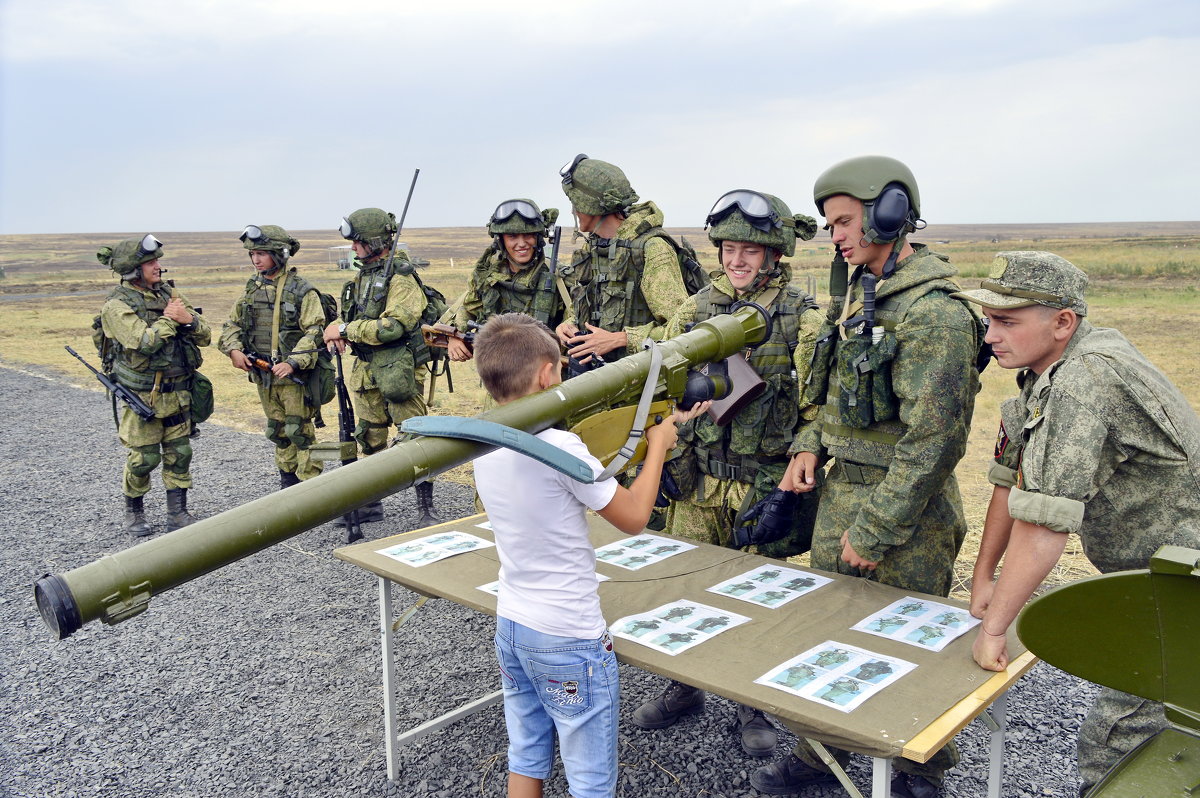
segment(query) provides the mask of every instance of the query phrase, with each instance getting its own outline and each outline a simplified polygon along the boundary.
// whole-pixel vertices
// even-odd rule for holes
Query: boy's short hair
[[[488,320],[476,335],[474,345],[476,368],[484,388],[498,402],[506,402],[527,395],[539,369],[545,362],[558,363],[560,359],[560,348],[557,340],[547,326],[525,313],[507,313],[497,315]]]

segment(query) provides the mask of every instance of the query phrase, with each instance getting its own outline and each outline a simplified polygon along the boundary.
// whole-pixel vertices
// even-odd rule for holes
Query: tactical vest
[[[237,322],[242,332],[241,342],[244,353],[252,352],[262,358],[278,357],[284,359],[290,354],[305,333],[299,326],[303,299],[308,292],[316,289],[292,270],[283,274],[278,343],[280,351],[276,353],[271,351],[271,338],[276,298],[274,288],[277,281],[259,281],[255,276],[246,283],[246,291]]]
[[[134,349],[126,349],[118,341],[110,338],[110,345],[115,353],[113,361],[114,379],[125,387],[141,393],[154,389],[156,373],[162,373],[162,382],[170,382],[174,390],[190,390],[188,379],[202,361],[201,351],[189,335],[180,334],[164,339],[162,347],[152,354],[147,355]],[[171,297],[168,286],[161,285],[152,290],[153,297],[123,282],[112,290],[106,300],[118,299],[130,307],[147,326],[151,326],[161,317]]]
[[[558,295],[548,263],[544,259],[532,268],[533,274],[526,284],[517,283],[517,276],[524,276],[523,272],[513,274],[504,256],[496,256],[492,250],[483,255],[475,265],[472,279],[481,302],[483,315],[477,322],[481,324],[495,315],[517,312],[524,313],[551,327],[561,314],[556,312],[560,306]]]
[[[798,343],[801,313],[818,307],[814,298],[791,286],[783,286],[768,309],[772,318],[771,337],[750,352],[749,363],[767,384],[764,392],[739,412],[727,426],[719,427],[705,414],[681,430],[681,437],[696,451],[699,468],[704,473],[719,479],[732,479],[752,485],[761,466],[786,464],[789,447],[800,423],[798,383],[792,356]],[[709,287],[695,294],[697,309],[694,318],[696,322],[729,312],[735,298]]]
[[[341,300],[342,320],[347,323],[362,319],[378,320],[385,311],[391,278],[396,274],[407,274],[415,276],[414,268],[406,255],[398,253],[390,270],[386,268],[386,258],[370,264],[363,264],[355,278],[344,285]],[[393,339],[374,346],[350,341],[353,354],[362,361],[370,363],[378,352],[406,347],[412,352],[414,368],[430,362],[430,354],[418,325],[417,329],[406,332]]]
[[[605,330],[614,331],[647,324],[656,320],[640,289],[645,263],[645,247],[650,239],[661,236],[664,232],[661,227],[652,227],[645,223],[644,228],[635,239],[591,239],[589,247],[576,252],[571,264],[561,271],[569,289],[579,325],[589,323]],[[619,348],[605,359],[616,359],[628,353]]]
[[[821,410],[821,439],[830,456],[842,461],[887,468],[893,459],[895,446],[908,429],[896,416],[861,429],[845,423],[838,410],[840,391],[839,368],[830,366],[827,399]],[[886,336],[895,336],[895,329],[904,320],[913,304],[928,294],[937,292],[947,296],[962,289],[949,279],[936,279],[918,284],[882,299],[877,299],[874,324],[884,328]],[[889,368],[886,373],[887,381],[883,388],[888,393],[890,402],[898,408],[900,403],[890,382],[891,372]],[[840,339],[832,348],[831,356],[835,364],[845,342]],[[977,318],[972,313],[972,318],[976,318],[976,341],[982,341],[983,332]],[[954,419],[946,419],[946,424],[959,423]]]

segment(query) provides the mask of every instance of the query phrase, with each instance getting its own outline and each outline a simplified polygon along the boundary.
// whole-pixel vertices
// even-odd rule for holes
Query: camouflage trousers
[[[418,371],[417,392],[415,396],[404,402],[398,403],[387,400],[377,388],[364,388],[350,392],[357,421],[355,436],[361,447],[364,455],[369,455],[386,448],[389,436],[389,426],[393,425],[398,428],[403,421],[412,417],[426,415],[427,410],[424,398],[424,382],[422,376],[423,369]]]
[[[966,525],[957,483],[952,474],[929,502],[907,541],[890,548],[870,578],[901,588],[939,596],[948,596],[953,582],[953,565],[966,534]],[[814,528],[811,563],[814,568],[852,575],[860,574],[841,560],[841,536],[854,522],[861,508],[871,502],[874,487],[886,473],[885,468],[862,466],[861,471],[862,483],[851,482],[845,470],[835,461],[826,478]],[[893,766],[898,771],[923,777],[940,786],[946,772],[961,760],[956,745],[952,740],[924,764],[901,758],[893,759]],[[807,764],[822,771],[830,770],[802,738],[793,752]],[[848,753],[831,747],[830,751],[843,765],[848,759]]]
[[[1081,794],[1095,785],[1127,753],[1167,726],[1162,704],[1108,688],[1102,688],[1079,730],[1077,754],[1081,783]]]
[[[323,462],[311,458],[308,450],[315,439],[315,428],[312,421],[317,411],[305,402],[305,387],[286,380],[275,379],[268,387],[260,382],[256,383],[261,404],[266,416],[265,437],[275,445],[274,461],[278,470],[282,472],[293,473],[302,481],[321,474]]]
[[[735,480],[720,480],[702,473],[700,489],[686,500],[673,501],[667,510],[665,531],[672,535],[715,545],[728,547],[732,541],[732,530],[737,516],[751,486]]]
[[[126,406],[123,412],[118,431],[120,442],[128,449],[123,475],[122,490],[124,495],[135,498],[145,495],[150,490],[150,475],[161,462],[163,483],[167,489],[192,487],[190,464],[192,457],[192,449],[190,443],[191,423],[189,411],[192,397],[188,391],[175,391],[153,397],[149,391],[137,394],[156,412],[156,419],[144,421]],[[182,420],[165,427],[162,420],[182,415]]]

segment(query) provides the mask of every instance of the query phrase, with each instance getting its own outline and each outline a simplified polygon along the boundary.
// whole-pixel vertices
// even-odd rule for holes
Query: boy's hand
[[[677,442],[677,425],[685,423],[698,417],[708,410],[712,403],[711,400],[697,404],[687,411],[677,409],[659,423],[647,430],[646,435],[648,446],[661,446],[664,452],[672,450]]]

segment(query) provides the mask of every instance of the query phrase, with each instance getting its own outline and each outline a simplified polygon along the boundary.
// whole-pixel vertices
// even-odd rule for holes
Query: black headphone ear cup
[[[911,203],[908,194],[901,183],[895,182],[886,186],[872,204],[869,213],[868,222],[880,242],[894,242],[903,232],[909,221]]]

